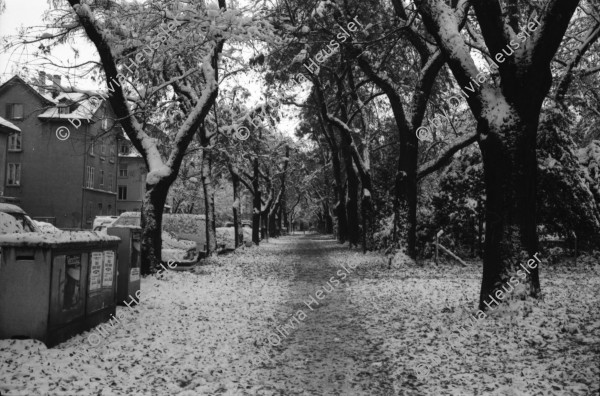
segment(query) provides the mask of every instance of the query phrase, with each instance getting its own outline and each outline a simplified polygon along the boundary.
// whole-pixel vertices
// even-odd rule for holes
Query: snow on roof
[[[0,235],[0,246],[15,246],[38,247],[57,247],[57,245],[91,243],[119,242],[120,238],[103,234],[98,232],[88,231],[62,231],[54,233],[35,232],[27,233],[19,233]]]
[[[39,115],[38,118],[47,119],[51,118],[58,119],[91,119],[96,112],[102,105],[103,99],[99,97],[89,96],[88,94],[75,92],[71,93],[62,92],[53,100],[57,103],[57,107],[52,107],[46,110]],[[76,103],[77,108],[73,111],[62,115],[58,109],[62,106],[72,106]]]
[[[132,149],[136,151],[131,151],[127,154],[119,153],[118,157],[121,158],[142,158],[141,154],[139,154],[135,148]]]
[[[54,103],[58,102],[52,96],[50,93],[44,93],[38,92],[42,97],[50,102]]]
[[[1,117],[0,118],[0,126],[6,127],[6,128],[14,130],[19,132],[21,131],[20,128],[19,128],[10,122]]]

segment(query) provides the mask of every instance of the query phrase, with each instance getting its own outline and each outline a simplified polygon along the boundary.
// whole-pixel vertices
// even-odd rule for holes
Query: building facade
[[[9,140],[13,136],[20,133],[21,131],[18,127],[0,116],[0,198],[1,196],[0,202],[10,202],[17,203],[16,199],[14,199],[5,195],[5,187],[7,170],[7,156]]]
[[[117,199],[118,143],[122,135],[122,130],[114,121],[115,117],[106,101],[90,100],[87,94],[59,92],[60,76],[51,77],[52,85],[48,86],[45,74],[40,73],[37,90],[16,75],[0,86],[0,108],[5,110],[4,118],[19,128],[21,132],[9,136],[4,188],[6,194],[17,198],[21,207],[32,217],[53,223],[60,228],[91,228],[95,215],[117,215]]]
[[[117,214],[129,211],[141,211],[142,200],[145,192],[145,185],[147,170],[145,163],[142,157],[136,150],[128,139],[124,138],[119,142],[117,186]]]

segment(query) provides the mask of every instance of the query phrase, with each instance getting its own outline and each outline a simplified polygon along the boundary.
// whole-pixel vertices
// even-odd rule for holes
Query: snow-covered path
[[[600,306],[597,291],[600,287],[600,265],[586,266],[575,269],[543,267],[542,282],[545,302],[513,301],[510,309],[500,308],[492,312],[465,337],[456,339],[456,328],[468,322],[477,301],[480,278],[479,264],[468,268],[407,265],[397,255],[390,269],[380,255],[349,250],[326,236],[300,235],[272,239],[267,243],[213,259],[193,273],[171,272],[161,277],[147,277],[142,280],[142,303],[134,309],[118,307],[118,314],[124,317],[97,348],[88,348],[87,332],[51,349],[36,341],[0,340],[0,391],[4,395],[305,395],[592,395],[600,387]]]
[[[362,280],[361,270],[353,260],[347,260],[349,253],[327,237],[297,238],[294,245],[287,240],[276,241],[274,246],[286,257],[285,264],[293,270],[293,282],[281,309],[289,315],[273,328],[273,333],[280,336],[281,342],[273,335],[266,335],[272,344],[274,365],[266,369],[260,369],[258,374],[264,383],[276,383],[285,385],[284,394],[338,395],[359,394],[391,394],[391,382],[381,374],[377,348],[381,342],[370,339],[367,329],[362,326],[361,319],[365,315],[354,305],[359,302],[352,299],[351,286]],[[367,260],[375,262],[376,258],[368,256]]]

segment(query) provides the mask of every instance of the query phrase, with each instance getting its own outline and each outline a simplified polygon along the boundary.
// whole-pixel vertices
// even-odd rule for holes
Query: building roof
[[[55,99],[57,106],[48,109],[38,115],[38,118],[45,119],[91,119],[97,111],[102,106],[102,100],[95,98],[90,100],[89,95],[84,93],[68,93],[62,92]],[[77,104],[76,109],[68,113],[61,114],[59,110],[60,106],[72,106],[73,104]]]
[[[28,91],[38,97],[44,104],[49,105],[54,105],[56,104],[54,100],[51,96],[46,94],[42,94],[39,92],[17,75],[15,75],[4,83],[5,84],[0,85],[0,93],[4,89],[16,83],[22,84]]]
[[[0,118],[0,131],[12,133],[13,132],[21,132],[20,128],[19,128],[10,122],[1,117]]]
[[[44,94],[41,93],[17,75],[16,75],[0,86],[0,91],[7,87],[16,83],[22,84],[30,92],[36,96],[46,105],[51,107],[39,114],[37,118],[44,119],[77,119],[82,120],[91,119],[107,96],[107,94],[99,91],[81,92],[62,92],[53,98],[52,95],[46,93]],[[72,112],[61,114],[59,110],[60,105],[70,105],[76,103],[79,105]],[[90,100],[93,96],[95,98]]]

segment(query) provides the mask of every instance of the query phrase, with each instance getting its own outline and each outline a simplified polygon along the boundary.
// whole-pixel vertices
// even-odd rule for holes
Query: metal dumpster
[[[61,232],[57,233],[30,233],[0,235],[0,338],[35,338],[51,347],[79,333],[109,320],[110,316],[115,314],[116,306],[116,273],[118,238],[93,232]]]
[[[119,258],[117,285],[117,304],[122,305],[131,304],[131,300],[136,301],[129,296],[135,296],[137,291],[140,290],[141,245],[141,228],[137,226],[117,226],[117,227],[107,227],[107,234],[119,237],[121,241],[118,248]]]

